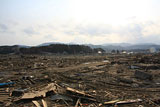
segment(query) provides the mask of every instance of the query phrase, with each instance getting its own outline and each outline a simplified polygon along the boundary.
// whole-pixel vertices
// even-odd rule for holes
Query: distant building
[[[129,54],[129,55],[135,53],[131,51],[131,52],[126,53]]]
[[[155,53],[156,52],[156,48],[152,47],[149,49],[150,54],[151,53]]]
[[[124,54],[128,53],[126,51],[122,51],[123,55]]]
[[[98,51],[98,54],[102,54],[102,51]]]

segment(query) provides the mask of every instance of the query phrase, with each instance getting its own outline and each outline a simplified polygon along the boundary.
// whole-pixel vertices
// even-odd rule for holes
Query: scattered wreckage
[[[120,107],[160,107],[160,75],[160,70],[157,66],[160,64],[160,60],[157,59],[160,55],[132,55],[125,56],[121,55],[95,56],[40,56],[26,56],[21,57],[21,56],[3,56],[0,59],[0,74],[1,72],[0,81],[0,106],[17,107],[70,107]],[[152,58],[152,61],[149,59]]]
[[[13,106],[11,105],[14,101],[16,103],[17,102],[28,100],[31,100],[36,107],[41,107],[40,103],[37,101],[41,100],[42,102],[43,107],[48,107],[47,104],[47,102],[43,99],[47,97],[47,93],[53,92],[52,93],[51,100],[54,101],[62,100],[66,105],[67,106],[71,106],[67,101],[71,102],[76,101],[75,107],[83,106],[96,107],[100,107],[104,105],[114,105],[127,104],[140,102],[144,101],[142,99],[138,99],[132,100],[133,99],[128,100],[120,101],[122,100],[117,100],[105,102],[101,103],[93,96],[82,91],[77,90],[70,87],[62,86],[61,86],[56,83],[51,83],[47,85],[42,87],[38,90],[27,90],[26,92],[24,91],[18,90],[20,91],[14,90],[11,93],[11,97],[17,97],[15,100],[11,103],[12,102],[7,102],[5,106]],[[87,104],[85,104],[81,103],[81,100],[85,100],[89,103]],[[59,93],[58,90],[62,90],[66,92],[64,93]],[[20,95],[18,97],[17,96],[20,92]]]

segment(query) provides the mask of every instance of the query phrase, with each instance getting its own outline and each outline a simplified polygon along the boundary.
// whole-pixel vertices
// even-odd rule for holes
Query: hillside
[[[22,47],[18,45],[10,46],[0,46],[0,54],[9,54],[14,53],[21,54],[19,53],[24,54],[43,54],[47,53],[62,54],[81,54],[96,53],[99,51],[103,51],[104,53],[104,50],[100,48],[95,48],[93,49],[88,46],[82,45],[75,45],[59,44],[50,44],[46,45],[46,44],[43,46],[27,47],[22,46],[24,47]]]

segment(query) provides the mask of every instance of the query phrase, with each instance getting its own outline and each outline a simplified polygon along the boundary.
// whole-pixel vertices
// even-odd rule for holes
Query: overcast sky
[[[160,44],[160,0],[0,0],[0,45],[11,45],[15,44],[28,45],[36,45],[47,42],[80,43],[90,43],[94,44],[113,43],[155,43]]]

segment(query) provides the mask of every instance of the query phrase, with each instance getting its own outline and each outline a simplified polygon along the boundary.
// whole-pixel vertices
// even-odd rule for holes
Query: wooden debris
[[[54,100],[52,101],[56,100],[60,100],[71,101],[72,103],[73,99],[72,98],[65,95],[56,94],[51,96],[51,100]]]
[[[134,99],[136,100],[131,99],[130,100],[120,101],[116,102],[117,106],[119,104],[126,104],[133,103],[142,102],[144,100],[140,99]]]
[[[39,102],[34,100],[32,101],[36,107],[41,107],[39,103],[37,103]]]
[[[106,105],[114,104],[119,101],[121,100],[112,100],[114,101],[103,102],[105,103],[100,103],[99,106],[102,106],[103,104]]]
[[[0,79],[1,85],[0,92],[0,107],[9,106],[24,106],[31,107],[29,106],[53,107],[55,106],[62,107],[66,106],[71,107],[90,107],[107,106],[111,106],[118,107],[119,105],[126,106],[136,106],[143,107],[160,106],[159,94],[160,90],[160,77],[159,73],[160,67],[160,54],[148,56],[147,54],[124,55],[122,54],[116,55],[112,55],[108,54],[103,56],[91,55],[81,55],[66,56],[48,55],[26,55],[22,58],[18,55],[13,56],[11,55],[4,55],[0,56]],[[112,64],[111,64],[104,60],[109,60]],[[6,84],[6,83],[14,82],[14,84]],[[141,61],[142,58],[145,61]],[[136,98],[140,98],[139,100]]]
[[[79,94],[90,97],[94,97],[93,96],[85,93],[86,92],[81,91],[68,87],[66,87],[66,90],[69,91]]]
[[[138,99],[132,100],[134,99],[130,99],[128,100],[121,101],[119,100],[115,100],[102,103],[99,104],[99,106],[105,105],[109,105],[113,104],[117,105],[122,104],[128,104],[133,103],[142,102],[142,99]]]
[[[75,107],[80,107],[77,105],[81,105],[79,106],[82,107],[83,106],[80,101],[82,100],[78,99],[76,103]]]
[[[63,103],[64,102],[68,107],[69,105],[66,101],[62,99]]]
[[[25,93],[24,94],[21,99],[32,99],[38,97],[45,97],[47,92],[51,91],[55,91],[56,89],[56,87],[54,83],[51,83],[49,84],[45,87],[38,91],[36,91]]]
[[[48,107],[46,102],[43,98],[42,101],[43,107]]]
[[[76,103],[75,107],[78,107],[79,101],[81,99],[78,99]]]
[[[135,71],[135,74],[134,74],[136,78],[144,80],[149,79],[147,80],[152,80],[152,78],[153,78],[151,74],[145,72],[139,71]]]

